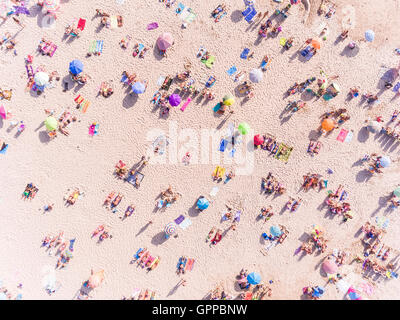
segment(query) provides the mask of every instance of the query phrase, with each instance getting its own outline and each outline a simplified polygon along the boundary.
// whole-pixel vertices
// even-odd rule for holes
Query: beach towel
[[[183,230],[184,230],[192,224],[192,221],[188,218],[186,217],[184,221],[180,224],[179,223],[179,227]]]
[[[82,113],[86,113],[88,108],[91,104],[91,102],[87,100],[85,100],[85,102],[83,104],[81,109]]]
[[[209,194],[211,197],[215,197],[219,191],[219,189],[216,185],[210,192]]]
[[[103,40],[99,40],[96,42],[96,46],[95,53],[97,54],[101,54],[103,50],[103,45],[104,41]]]
[[[92,136],[97,135],[98,133],[98,129],[99,125],[97,124],[92,124],[89,128],[89,135]]]
[[[147,25],[147,30],[152,30],[158,28],[158,23],[156,22],[154,22]]]
[[[157,86],[159,86],[159,87],[163,85],[164,82],[166,77],[164,76],[160,76],[157,81]]]
[[[206,49],[204,46],[200,46],[200,47],[196,56],[198,58],[202,59],[207,50]]]
[[[179,271],[180,265],[183,265],[183,270],[185,270],[185,267],[188,260],[187,258],[181,258],[183,257],[179,258],[179,260],[177,264],[177,268]]]
[[[189,23],[193,22],[195,19],[197,15],[194,12],[190,7],[188,10],[189,14],[184,20],[184,22]]]
[[[139,179],[139,184],[143,181],[144,177],[144,175],[143,174],[139,172],[136,172],[132,175],[130,175],[124,180],[131,184],[135,186],[136,186],[136,178],[138,175]]]
[[[253,7],[252,6],[248,6],[242,13],[243,16],[247,16],[252,10]]]
[[[253,6],[252,9],[248,15],[246,15],[245,20],[249,23],[253,22],[252,21],[252,20],[257,13],[257,12]]]
[[[182,111],[184,111],[191,101],[191,98],[188,98],[187,100],[180,109]]]
[[[293,149],[293,147],[290,147],[283,143],[282,142],[279,146],[278,150],[275,156],[275,158],[284,162],[287,163],[291,153]],[[285,148],[286,146],[287,150],[285,153],[286,154],[280,154],[281,151],[284,146]]]
[[[237,67],[236,66],[232,66],[229,70],[227,70],[228,75],[230,76],[234,75],[237,71]]]
[[[346,143],[352,142],[351,141],[353,137],[353,132],[351,129],[347,135],[344,141]]]
[[[178,225],[185,220],[185,217],[182,215],[179,216],[179,217],[174,220],[174,222]]]
[[[176,10],[176,14],[181,14],[181,12],[185,9],[185,5],[181,3],[178,3],[178,6]]]
[[[250,50],[249,48],[245,48],[242,53],[241,52],[240,58],[243,59],[247,60],[248,55],[250,51]]]
[[[226,145],[227,147],[228,141],[226,139],[222,139],[220,143],[219,151],[224,152],[226,149]]]
[[[188,259],[188,262],[187,260],[185,271],[191,271],[193,267],[195,260],[191,258],[192,259]]]
[[[80,18],[78,22],[77,28],[81,30],[82,31],[83,31],[85,27],[86,21],[87,20],[83,19]]]
[[[344,141],[346,137],[349,132],[349,131],[345,129],[341,129],[341,130],[336,140],[341,141],[339,142],[344,142]]]
[[[0,150],[0,154],[6,154],[8,148],[8,144],[5,144],[4,148],[3,146],[2,149]]]
[[[94,53],[95,51],[96,46],[97,42],[96,40],[92,40],[90,43],[88,52],[90,53]]]
[[[206,66],[208,68],[212,68],[213,65],[215,61],[215,56],[210,56],[209,59],[203,62]]]
[[[118,21],[117,16],[111,16],[110,19],[110,28],[112,29],[116,29],[118,26]]]
[[[263,71],[265,71],[267,67],[268,67],[272,60],[270,59],[269,58],[267,62],[263,60],[260,66]]]

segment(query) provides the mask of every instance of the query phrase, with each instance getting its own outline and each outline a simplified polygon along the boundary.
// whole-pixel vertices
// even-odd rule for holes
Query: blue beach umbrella
[[[367,30],[365,33],[365,38],[368,42],[372,42],[373,41],[375,36],[374,31],[370,30]]]
[[[279,237],[282,233],[281,229],[277,226],[271,226],[270,229],[270,233],[275,237]]]
[[[73,75],[77,75],[81,73],[83,70],[83,63],[79,60],[74,60],[70,62],[69,66],[69,70]]]
[[[141,94],[145,92],[145,88],[146,89],[144,84],[140,82],[135,82],[132,86],[132,91],[137,94]]]
[[[261,282],[261,278],[260,274],[254,272],[250,273],[247,277],[247,280],[249,284],[254,285],[256,285],[260,283]]]
[[[202,197],[204,198],[200,198],[197,202],[197,206],[199,210],[204,210],[208,208],[209,206],[209,202],[206,198]]]

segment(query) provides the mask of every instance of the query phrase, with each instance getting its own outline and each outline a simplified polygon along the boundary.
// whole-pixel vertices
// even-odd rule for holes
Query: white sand
[[[24,299],[71,299],[90,274],[90,269],[104,269],[106,280],[93,294],[94,299],[119,299],[139,287],[156,290],[158,299],[201,299],[219,282],[225,283],[235,295],[233,280],[242,267],[260,273],[265,281],[274,279],[272,299],[300,299],[302,286],[325,284],[318,265],[325,255],[306,256],[300,260],[294,253],[313,224],[322,225],[329,240],[328,249],[359,249],[355,234],[364,222],[385,214],[379,199],[391,192],[399,181],[399,168],[396,162],[381,175],[363,182],[359,173],[364,168],[352,165],[366,153],[379,152],[397,160],[399,149],[395,143],[389,145],[371,135],[366,139],[361,129],[369,116],[382,115],[387,122],[397,103],[391,90],[381,92],[380,104],[371,108],[358,104],[360,100],[345,101],[349,88],[358,84],[363,92],[378,92],[377,86],[382,66],[395,67],[400,59],[393,51],[400,42],[397,0],[386,0],[384,5],[370,1],[336,1],[338,8],[332,19],[326,19],[315,14],[318,4],[311,1],[311,14],[306,26],[302,25],[304,10],[302,3],[293,7],[280,35],[255,45],[258,29],[249,26],[240,13],[244,8],[242,0],[229,1],[229,14],[218,23],[208,16],[220,1],[182,1],[199,15],[185,30],[175,12],[156,0],[150,1],[126,0],[122,6],[113,1],[72,1],[62,2],[62,10],[53,29],[41,27],[42,14],[32,9],[32,16],[23,18],[26,27],[17,36],[17,57],[3,49],[0,56],[1,88],[13,88],[13,100],[0,102],[12,109],[16,119],[25,121],[27,129],[15,139],[16,128],[8,132],[9,122],[0,120],[0,137],[10,144],[7,155],[0,155],[0,277],[10,289],[22,282]],[[246,121],[258,133],[270,132],[295,147],[288,164],[269,157],[265,151],[255,151],[255,167],[252,175],[238,176],[225,185],[221,184],[217,199],[204,213],[194,214],[190,209],[199,195],[206,194],[216,185],[210,177],[215,164],[185,166],[181,164],[150,165],[144,169],[145,178],[139,190],[113,176],[114,165],[121,159],[131,166],[138,162],[149,146],[146,136],[150,128],[168,129],[169,120],[177,121],[180,129],[216,128],[222,119],[214,116],[212,109],[218,99],[238,86],[225,73],[233,64],[247,72],[258,66],[265,53],[273,59],[261,83],[256,86],[256,97],[243,105],[239,97],[234,107],[235,113],[228,122]],[[26,82],[24,56],[35,51],[42,36],[58,44],[58,50],[52,58],[35,53],[34,66],[44,65],[50,71],[57,70],[62,78],[68,76],[68,62],[80,58],[92,80],[78,91],[93,103],[85,115],[74,109],[75,87],[64,94],[60,83],[37,98],[24,90]],[[216,74],[216,99],[206,104],[192,102],[184,112],[173,108],[168,120],[160,119],[149,102],[156,90],[158,76],[182,72],[185,56],[192,62],[194,78],[199,81]],[[294,81],[300,82],[317,75],[320,67],[330,75],[338,75],[342,93],[328,103],[321,100],[308,103],[307,109],[297,113],[282,125],[279,116],[288,101],[281,98]],[[342,225],[340,216],[331,218],[318,208],[326,196],[325,192],[299,192],[303,174],[314,172],[327,176],[326,168],[333,168],[334,174],[329,176],[329,188],[334,189],[341,183],[345,185],[356,218]],[[50,298],[42,288],[43,269],[56,263],[56,257],[50,257],[39,247],[46,234],[55,234],[62,229],[67,239],[76,238],[74,257],[65,270],[55,272],[63,287]],[[351,143],[336,142],[338,131],[323,139],[323,147],[319,155],[312,158],[306,153],[310,132],[318,128],[320,115],[332,107],[346,107],[352,117],[343,127],[355,130]],[[69,126],[70,136],[60,135],[48,143],[42,124],[45,108],[56,109],[56,116],[69,107],[81,120]],[[210,248],[204,240],[212,226],[229,227],[227,223],[220,225],[221,212],[228,203],[244,209],[237,231],[230,231],[216,247]],[[319,53],[305,64],[292,55],[307,38],[316,36],[315,29],[322,22],[329,24],[330,34]],[[283,224],[291,231],[286,241],[263,256],[258,250],[264,245],[259,235],[273,224]],[[138,77],[149,82],[147,91],[134,103],[118,80],[123,70],[136,72]],[[123,221],[102,206],[103,201],[112,189],[125,195],[119,207],[122,213],[131,202],[136,206],[135,215]],[[162,259],[156,270],[149,272],[128,263],[137,249],[145,246]],[[261,178],[270,171],[289,189],[286,195],[273,199],[260,194]],[[162,244],[164,225],[188,211],[193,225]],[[164,212],[154,212],[155,197],[170,184],[184,196]],[[193,271],[185,275],[188,285],[167,296],[179,280],[175,272],[178,259],[182,254],[196,259]],[[355,7],[355,27],[346,41],[333,44],[341,31],[342,9],[347,3]],[[96,8],[124,16],[124,26],[115,30],[104,28],[99,31],[100,18],[93,18]],[[152,51],[157,37],[164,31],[172,33],[176,40],[166,58],[161,59]],[[73,19],[87,18],[86,28],[78,39],[62,41],[65,25]],[[376,36],[374,43],[358,42],[359,52],[353,58],[341,54],[350,39],[360,40],[367,29],[374,29]],[[378,284],[373,298],[399,299],[399,286],[396,280]],[[395,212],[388,215],[390,222],[384,242],[398,250],[399,218]],[[98,245],[89,236],[102,223],[110,224],[113,237]],[[217,57],[213,69],[209,71],[195,56],[201,44]],[[288,199],[288,195],[303,197],[304,202],[295,214],[278,214]],[[74,206],[66,208],[62,197],[75,186],[86,193]],[[89,40],[105,40],[103,55],[86,58]],[[115,93],[110,98],[96,97],[98,86],[104,80],[113,81]],[[19,199],[28,182],[36,184],[40,189],[33,202]],[[255,221],[261,207],[271,204],[276,214],[265,224]],[[144,59],[132,58],[132,46],[137,41],[151,47]],[[280,36],[295,36],[295,42],[291,50],[281,53]],[[260,11],[272,11],[276,4],[271,1],[259,0],[256,7]],[[343,295],[330,285],[323,299],[342,299]],[[133,38],[127,51],[122,50],[117,42],[128,33]],[[245,46],[255,52],[253,60],[243,61],[239,56]],[[88,135],[88,126],[95,121],[100,124],[99,135],[93,138]],[[0,30],[15,33],[19,28],[10,18]],[[55,209],[45,215],[41,209],[45,204],[55,202]],[[147,23],[159,22],[159,29],[146,31]],[[145,231],[138,233],[150,219],[154,221]]]

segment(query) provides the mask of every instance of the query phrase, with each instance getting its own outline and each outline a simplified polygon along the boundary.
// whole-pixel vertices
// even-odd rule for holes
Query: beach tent
[[[247,277],[247,280],[249,284],[254,285],[256,285],[260,283],[261,282],[261,278],[260,274],[254,272],[250,273]]]
[[[181,97],[177,94],[172,94],[169,98],[169,102],[171,105],[172,106],[178,106],[181,102]]]
[[[166,32],[167,33],[164,33],[160,36],[159,37],[156,42],[157,46],[160,50],[165,50],[169,48],[174,42],[172,35],[170,33]]]

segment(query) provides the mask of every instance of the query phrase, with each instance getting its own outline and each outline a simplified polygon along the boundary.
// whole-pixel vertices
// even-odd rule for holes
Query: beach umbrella
[[[56,130],[58,127],[58,121],[52,116],[50,116],[45,119],[45,125],[47,130],[50,131]]]
[[[367,30],[365,33],[365,38],[368,42],[372,42],[374,39],[375,35],[374,31],[370,30]]]
[[[88,281],[88,285],[92,288],[96,288],[96,287],[100,286],[100,285],[104,279],[104,270],[101,270],[95,273],[92,272],[92,274],[89,279]]]
[[[243,122],[241,123],[240,123],[238,127],[238,131],[243,135],[245,135],[249,132],[250,128],[250,127],[247,123]]]
[[[322,265],[322,269],[328,274],[333,274],[337,273],[338,269],[338,267],[336,263],[333,260],[329,259],[330,260],[325,260]]]
[[[282,233],[281,229],[277,226],[271,226],[270,229],[270,233],[275,237],[279,237]]]
[[[4,106],[2,106],[4,105],[0,106],[0,116],[2,119],[6,119],[7,117],[7,113]]]
[[[311,43],[312,47],[316,49],[320,49],[321,47],[321,45],[319,41],[317,40],[312,40]]]
[[[235,101],[234,97],[232,96],[234,95],[228,94],[223,97],[223,104],[229,106],[233,105]]]
[[[254,272],[250,273],[247,277],[247,280],[249,284],[254,285],[256,285],[260,283],[261,282],[261,278],[260,274]]]
[[[178,106],[181,102],[181,97],[177,94],[172,94],[169,98],[169,102],[171,105],[172,106]]]
[[[333,130],[335,126],[335,121],[333,119],[327,118],[328,119],[324,119],[321,124],[322,129],[328,132],[329,131]]]
[[[47,73],[43,72],[39,72],[35,74],[34,79],[36,85],[40,87],[42,87],[46,85],[49,81],[49,77]]]
[[[167,236],[169,236],[175,234],[177,230],[177,225],[173,222],[167,224],[164,231]]]
[[[45,0],[43,3],[43,8],[44,8],[48,11],[46,12],[52,13],[58,11],[60,7],[60,0]]]
[[[258,135],[255,135],[254,138],[254,145],[258,146],[259,145],[263,144],[264,140],[263,135],[262,137],[259,133]]]
[[[132,88],[131,86],[133,92],[137,94],[141,94],[144,93],[146,88],[144,84],[140,82],[135,82],[132,86]]]
[[[400,197],[400,187],[397,187],[393,192],[393,193],[396,197]]]
[[[375,133],[379,131],[382,127],[378,121],[370,121],[367,126],[367,130],[370,132]]]
[[[380,165],[384,168],[389,167],[391,163],[391,159],[389,157],[383,156],[379,159],[379,161]]]
[[[167,33],[163,33],[161,36],[160,35],[156,42],[157,45],[160,50],[165,50],[169,48],[173,43],[174,42],[173,38],[171,34],[166,32]]]
[[[206,198],[202,197],[204,198],[200,198],[197,202],[197,205],[198,209],[203,210],[207,209],[209,206],[209,202]]]
[[[69,66],[69,70],[73,75],[77,75],[81,73],[83,70],[83,63],[79,60],[74,60],[70,62]]]
[[[250,71],[249,76],[250,80],[255,83],[259,83],[263,78],[263,73],[261,69],[254,69]]]

